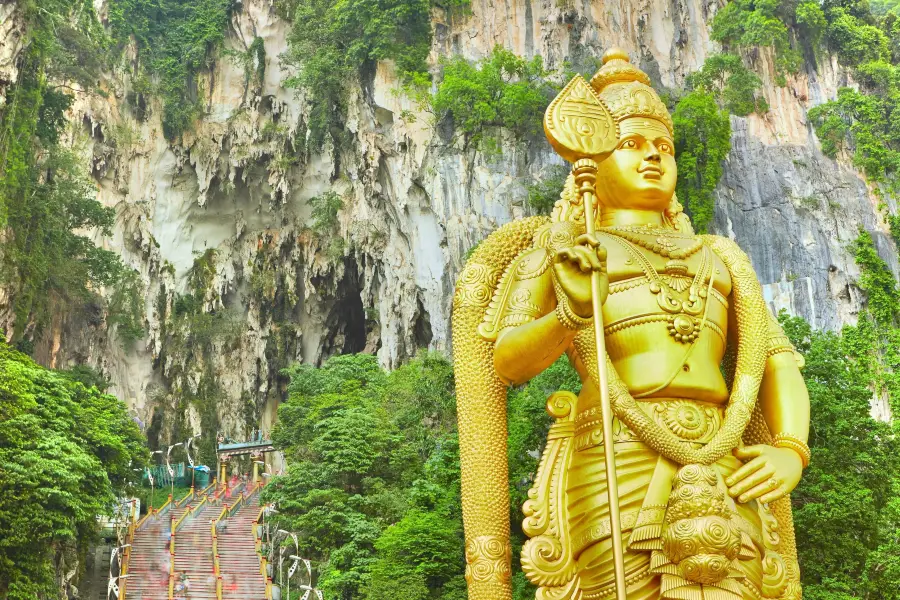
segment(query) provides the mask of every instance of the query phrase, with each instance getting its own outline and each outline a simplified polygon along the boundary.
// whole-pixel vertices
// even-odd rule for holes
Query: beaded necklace
[[[624,239],[631,243],[646,249],[665,258],[677,260],[688,258],[700,250],[703,245],[702,241],[689,235],[680,235],[670,231],[650,226],[617,226],[600,228],[601,230],[611,235]],[[679,247],[669,238],[693,239],[692,243],[685,247]],[[657,235],[655,241],[646,240],[643,235]]]

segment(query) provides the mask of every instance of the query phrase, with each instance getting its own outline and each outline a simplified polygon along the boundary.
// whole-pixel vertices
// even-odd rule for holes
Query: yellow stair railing
[[[136,508],[136,502],[132,499],[131,506],[125,538],[121,562],[119,578],[120,582],[119,591],[119,599],[125,600],[127,590],[128,570],[132,544],[133,543],[136,527],[135,516]]]
[[[265,507],[261,507],[254,524],[253,530],[255,541],[255,548],[260,561],[260,573],[266,583],[266,600],[272,600],[272,578],[268,575],[267,560],[262,551],[262,539],[261,539],[258,526],[263,522]],[[259,491],[263,486],[261,482],[257,482],[252,489],[250,496],[255,491]]]

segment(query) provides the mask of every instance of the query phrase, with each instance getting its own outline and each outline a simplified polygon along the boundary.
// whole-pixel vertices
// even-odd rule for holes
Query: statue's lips
[[[661,179],[662,173],[661,169],[655,166],[648,166],[638,170],[638,173],[642,174],[645,179],[657,180]]]

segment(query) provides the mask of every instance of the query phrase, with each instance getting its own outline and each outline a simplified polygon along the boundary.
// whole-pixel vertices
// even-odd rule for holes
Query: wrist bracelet
[[[592,317],[586,318],[579,316],[574,312],[569,304],[567,296],[554,276],[553,282],[557,297],[557,305],[555,311],[557,318],[561,324],[569,330],[576,331],[586,328],[592,325],[593,321]]]
[[[774,438],[772,445],[779,448],[786,448],[796,451],[800,457],[804,469],[809,465],[811,458],[811,451],[808,445],[799,438],[790,434],[782,433],[778,433]]]
[[[568,303],[567,299],[563,298],[558,300],[555,312],[558,319],[561,324],[568,329],[576,331],[586,328],[592,325],[593,319],[581,317],[574,313]]]

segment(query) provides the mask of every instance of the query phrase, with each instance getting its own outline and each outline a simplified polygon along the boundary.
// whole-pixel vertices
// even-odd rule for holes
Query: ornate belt
[[[726,406],[713,405],[688,399],[645,400],[637,404],[658,423],[686,442],[704,444],[711,440],[722,425]],[[582,450],[601,445],[603,441],[601,411],[600,406],[594,406],[579,413],[575,421],[575,449]],[[643,441],[615,416],[612,426],[615,443],[637,441]]]

